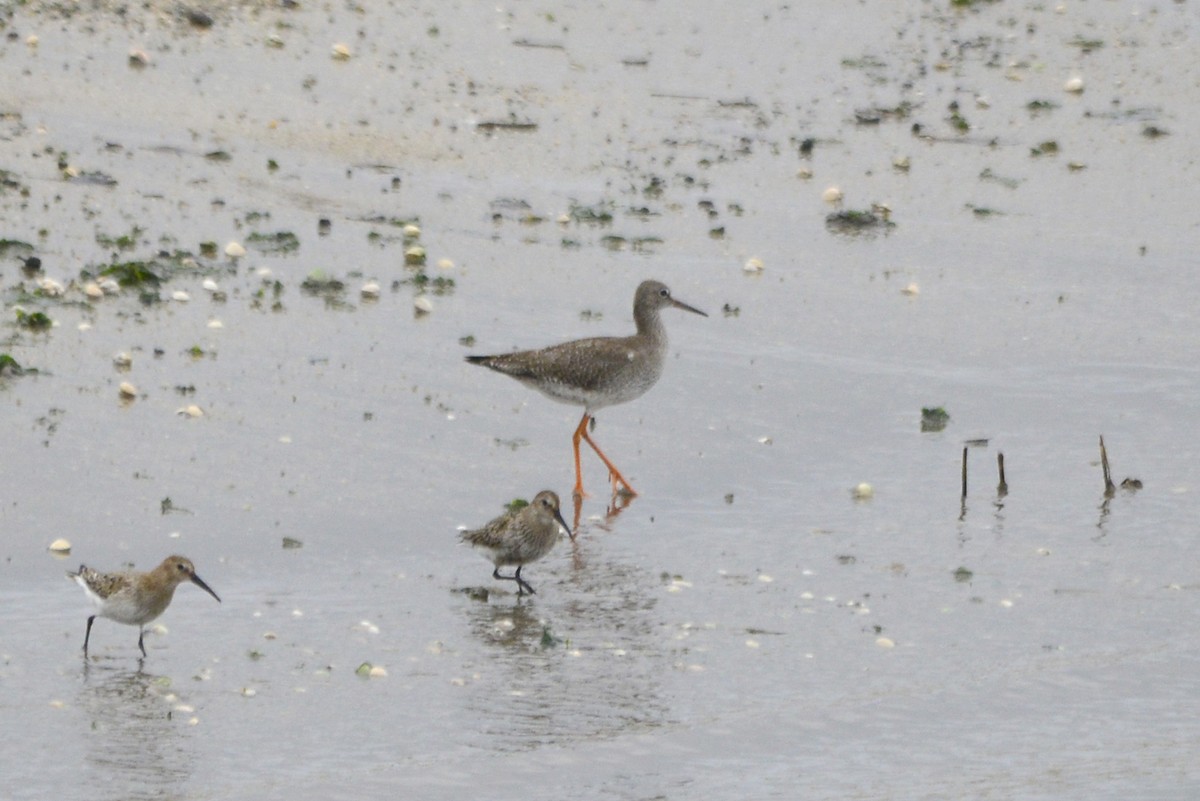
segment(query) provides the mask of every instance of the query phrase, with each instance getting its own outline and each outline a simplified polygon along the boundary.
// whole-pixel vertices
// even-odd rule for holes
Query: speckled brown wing
[[[462,540],[473,546],[488,549],[502,549],[505,544],[505,533],[516,512],[509,511],[493,519],[479,529],[467,530],[463,531],[460,536]]]
[[[68,574],[71,578],[80,577],[86,584],[88,589],[101,599],[106,599],[123,590],[127,590],[131,585],[131,580],[129,575],[125,573],[101,573],[82,564],[77,574]]]

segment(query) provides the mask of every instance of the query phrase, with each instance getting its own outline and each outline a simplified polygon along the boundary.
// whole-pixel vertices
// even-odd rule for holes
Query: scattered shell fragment
[[[745,262],[743,266],[743,272],[750,274],[756,274],[761,273],[764,269],[764,263],[760,258],[752,257]]]
[[[119,352],[113,356],[113,366],[119,369],[129,369],[132,365],[132,358],[130,354],[126,352]]]
[[[426,295],[422,295],[415,298],[413,302],[415,312],[419,315],[423,315],[432,312],[433,308],[432,302]]]
[[[872,498],[874,494],[874,490],[872,484],[865,482],[861,482],[852,490],[852,494],[855,499],[862,500],[866,500]]]
[[[455,266],[454,262],[448,258],[442,258],[437,261],[437,268],[444,270],[449,270],[454,268]]]
[[[136,398],[138,391],[136,387],[131,382],[121,382],[119,386],[119,395],[125,399],[131,399]]]
[[[404,225],[402,231],[404,237],[408,239],[415,239],[420,237],[421,233],[421,229],[418,225],[411,223]]]
[[[210,329],[223,329],[224,325],[222,321],[218,319],[213,319],[208,321],[207,326]]]
[[[425,248],[419,245],[413,245],[405,250],[405,263],[412,265],[424,264],[426,259],[426,253]]]
[[[566,225],[570,224],[571,220],[570,214],[565,213],[561,213],[556,219],[556,223],[557,222],[561,225]]]
[[[351,51],[348,45],[341,43],[337,43],[332,46],[331,53],[332,57],[336,60],[348,60],[351,56]]]
[[[179,302],[186,302],[190,301],[190,295],[186,291],[180,290],[176,290],[172,292],[172,300]]]
[[[244,246],[235,241],[230,241],[226,246],[224,251],[226,256],[233,258],[239,258],[246,255],[246,250]]]
[[[368,678],[380,678],[387,677],[388,673],[386,669],[382,666],[377,665],[371,667],[368,672]]]
[[[119,282],[112,278],[105,278],[100,281],[99,285],[103,292],[110,295],[119,294],[121,290]]]
[[[176,415],[192,418],[198,418],[204,415],[203,410],[198,405],[192,404],[185,407],[182,407],[176,410]]]
[[[202,283],[202,288],[209,292],[215,292],[219,291],[219,285],[213,278],[205,278]]]
[[[39,43],[39,37],[35,34],[30,34],[26,39],[26,45],[32,48],[36,48]]]
[[[51,297],[57,297],[62,295],[65,290],[62,283],[54,279],[46,277],[38,278],[37,284],[40,290],[44,295]]]
[[[141,68],[147,66],[150,62],[150,56],[143,50],[135,48],[129,51],[128,58],[128,62],[131,67]]]
[[[843,194],[839,187],[835,186],[829,186],[822,194],[822,200],[827,203],[833,205],[840,204],[843,199]]]
[[[71,549],[71,544],[68,540],[61,538],[55,540],[48,546],[48,550],[53,553],[65,555],[69,553]]]
[[[361,294],[364,298],[373,299],[378,298],[381,290],[380,285],[377,281],[369,281],[361,287]]]
[[[919,285],[915,282],[911,282],[901,289],[901,293],[908,296],[917,296],[919,293]]]
[[[885,636],[881,636],[876,639],[875,644],[880,647],[887,649],[894,648],[895,644],[893,640]]]
[[[906,156],[897,156],[893,158],[892,164],[895,169],[906,172],[910,169],[911,165],[910,157]]]
[[[801,180],[808,180],[813,177],[813,173],[810,167],[800,167],[796,173],[796,177]]]
[[[754,639],[747,639],[745,642],[745,646],[749,648],[756,649],[760,647],[760,643]]]
[[[1064,91],[1071,93],[1078,94],[1082,93],[1085,87],[1083,78],[1079,76],[1073,76],[1066,81],[1064,85]]]
[[[241,690],[241,695],[244,697],[254,697],[257,693],[255,689],[246,687]]]
[[[84,292],[89,299],[101,299],[104,295],[104,291],[97,282],[88,282],[84,288]]]

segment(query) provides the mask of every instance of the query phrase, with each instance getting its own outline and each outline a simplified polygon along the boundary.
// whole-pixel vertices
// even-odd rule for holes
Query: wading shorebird
[[[518,586],[518,595],[535,591],[521,576],[521,570],[524,565],[542,558],[550,551],[559,539],[559,525],[574,539],[574,535],[561,516],[559,498],[553,491],[545,490],[538,493],[531,503],[516,511],[509,511],[495,518],[480,529],[462,531],[460,538],[482,553],[495,566],[493,577],[499,580],[514,580]],[[516,564],[516,570],[513,576],[500,575],[499,567]]]
[[[576,477],[574,492],[576,499],[584,496],[580,460],[580,440],[586,441],[608,468],[615,495],[620,484],[626,494],[636,495],[636,491],[591,438],[587,428],[597,410],[636,399],[648,391],[661,377],[668,346],[666,330],[660,318],[660,310],[672,307],[704,316],[706,313],[673,298],[668,287],[660,282],[648,279],[637,286],[633,306],[636,334],[625,337],[599,337],[574,340],[541,349],[486,356],[467,356],[466,360],[510,376],[556,401],[584,407],[583,416],[572,437]]]
[[[120,623],[139,626],[138,645],[144,658],[147,654],[143,643],[144,625],[159,617],[171,603],[176,587],[181,583],[190,582],[200,587],[220,602],[220,598],[196,573],[192,562],[181,556],[170,556],[154,569],[147,572],[129,571],[101,573],[82,564],[76,573],[67,572],[67,576],[80,585],[98,610],[88,618],[83,649],[86,658],[92,625],[97,616],[110,619]]]

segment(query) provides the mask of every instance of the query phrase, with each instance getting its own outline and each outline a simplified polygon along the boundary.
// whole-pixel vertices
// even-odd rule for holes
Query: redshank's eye
[[[659,292],[660,296],[664,298],[669,298],[670,294],[669,289],[665,288],[660,289]]]

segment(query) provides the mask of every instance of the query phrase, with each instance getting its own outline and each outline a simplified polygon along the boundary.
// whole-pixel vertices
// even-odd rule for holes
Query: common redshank
[[[704,316],[706,313],[673,298],[668,287],[660,282],[646,279],[636,289],[633,306],[636,334],[625,337],[599,337],[576,340],[540,349],[488,356],[467,356],[466,360],[508,375],[554,400],[584,407],[583,416],[572,437],[576,477],[574,494],[577,499],[584,495],[580,459],[580,440],[586,441],[608,468],[614,494],[618,492],[618,483],[629,496],[638,494],[591,438],[588,427],[597,410],[636,399],[649,390],[661,376],[668,347],[667,333],[660,317],[660,310],[673,307]]]
[[[83,649],[86,658],[92,625],[97,616],[107,618],[126,625],[136,625],[140,628],[138,645],[143,656],[147,656],[143,641],[144,625],[159,617],[171,603],[176,587],[183,582],[191,582],[207,592],[220,602],[220,598],[196,573],[192,562],[181,556],[170,556],[154,569],[147,572],[128,571],[103,574],[82,564],[76,574],[68,572],[67,576],[79,584],[97,608],[97,612],[88,618]]]
[[[510,511],[490,521],[482,528],[461,532],[461,539],[480,551],[495,566],[493,577],[499,580],[514,580],[518,586],[518,595],[535,591],[521,576],[522,567],[545,556],[559,540],[559,525],[573,538],[573,534],[561,516],[559,498],[553,491],[545,490],[538,493],[530,504],[516,511]],[[514,576],[500,575],[499,568],[508,565],[517,565]]]

